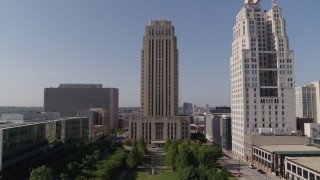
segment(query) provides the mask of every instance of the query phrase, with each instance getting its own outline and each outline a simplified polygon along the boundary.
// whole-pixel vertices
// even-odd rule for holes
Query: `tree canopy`
[[[198,142],[194,143],[187,140],[181,142],[177,141],[167,141],[165,146],[165,150],[167,154],[166,157],[166,166],[172,165],[173,167],[177,167],[177,171],[180,179],[185,180],[191,179],[196,180],[226,180],[228,177],[228,173],[223,169],[221,170],[214,167],[218,159],[222,156],[222,152],[220,148],[212,146],[205,146]]]
[[[31,171],[29,179],[32,180],[53,180],[54,178],[54,173],[52,169],[43,165],[44,166],[42,166],[32,169],[32,171]]]

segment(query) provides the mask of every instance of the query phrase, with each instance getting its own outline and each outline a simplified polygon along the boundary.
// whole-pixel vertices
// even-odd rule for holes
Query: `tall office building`
[[[103,108],[108,117],[107,122],[103,122],[104,125],[108,124],[111,125],[107,128],[118,128],[118,101],[119,97],[118,93],[118,89],[114,88],[103,88],[101,84],[60,84],[58,88],[45,88],[44,93],[44,108],[45,112],[60,112],[61,117],[75,117],[78,115],[77,112],[83,110],[88,110],[91,108]]]
[[[278,4],[278,0],[273,0],[272,7],[269,11],[260,9],[260,0],[245,0],[244,5],[236,17],[236,23],[233,29],[232,55],[230,59],[231,87],[231,93],[232,144],[232,150],[234,154],[244,158],[244,134],[257,132],[259,128],[277,128],[296,129],[295,112],[294,68],[293,61],[294,63],[293,51],[289,49],[289,42],[286,33],[286,25],[282,15],[282,11]]]
[[[315,81],[310,84],[295,88],[296,102],[296,116],[302,118],[313,118],[315,122],[320,123],[320,81]]]
[[[174,28],[171,23],[171,21],[150,21],[145,31],[145,35],[143,39],[143,48],[141,52],[141,102],[141,111],[142,116],[178,116],[178,58],[177,39],[174,33]]]
[[[192,115],[193,111],[193,107],[192,103],[188,103],[187,102],[183,103],[183,115]]]
[[[189,117],[185,116],[178,116],[178,58],[177,39],[174,33],[174,27],[170,21],[166,20],[156,20],[154,21],[150,21],[145,30],[145,35],[143,38],[143,48],[141,52],[141,117],[131,117],[129,120],[129,138],[136,139],[143,137],[148,144],[153,144],[157,146],[162,146],[166,139],[184,139],[189,137]]]

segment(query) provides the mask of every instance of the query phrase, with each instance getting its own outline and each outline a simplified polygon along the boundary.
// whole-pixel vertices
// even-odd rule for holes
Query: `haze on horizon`
[[[140,73],[142,40],[146,26],[149,20],[158,19],[170,19],[175,27],[179,52],[179,103],[188,102],[202,106],[207,103],[211,106],[224,105],[230,105],[230,84],[229,61],[231,54],[232,30],[235,23],[235,17],[242,5],[244,0],[210,1],[179,0],[175,1],[165,0],[159,1],[151,0],[93,1],[80,0],[58,1],[41,1],[37,0],[21,1],[12,0],[0,2],[0,81],[1,85],[0,94],[0,106],[43,106],[44,87],[56,87],[61,83],[99,83],[106,87],[112,87],[119,88],[119,106],[140,106]],[[318,54],[320,50],[318,33],[320,29],[319,14],[318,8],[320,4],[319,0],[298,1],[286,0],[279,0],[287,26],[287,32],[290,42],[290,49],[294,50],[296,86],[300,86],[320,79],[320,63]],[[266,10],[270,9],[272,0],[262,0],[261,7]]]

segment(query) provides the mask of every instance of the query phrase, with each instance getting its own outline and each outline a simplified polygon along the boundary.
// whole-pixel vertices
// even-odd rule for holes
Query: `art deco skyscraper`
[[[143,48],[141,54],[141,93],[141,108],[142,116],[178,116],[178,58],[177,39],[174,34],[174,27],[172,26],[171,21],[163,20],[157,21],[150,21],[145,31],[145,35],[143,39]]]
[[[257,133],[259,128],[296,129],[295,114],[294,65],[293,51],[289,50],[289,42],[286,33],[286,26],[285,21],[282,16],[282,12],[277,0],[273,0],[272,8],[268,11],[260,9],[260,4],[259,0],[245,0],[244,6],[236,16],[236,24],[233,29],[232,55],[230,61],[231,85],[232,126],[232,150],[234,154],[245,158],[244,138],[244,134]]]
[[[178,60],[177,39],[174,33],[174,28],[171,23],[171,21],[165,20],[156,20],[148,22],[149,23],[145,30],[145,35],[143,38],[143,47],[141,53],[141,116],[129,117],[129,139],[138,139],[142,137],[147,144],[153,146],[163,146],[167,139],[175,140],[178,139],[189,139],[189,124],[190,118],[187,116],[178,116]]]

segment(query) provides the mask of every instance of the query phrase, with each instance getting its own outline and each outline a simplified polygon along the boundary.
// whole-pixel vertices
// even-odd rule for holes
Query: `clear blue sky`
[[[31,0],[25,1],[19,0],[1,0],[0,6],[0,106],[43,106],[43,91],[45,87],[57,87],[59,83],[101,83],[105,87],[115,87],[120,89],[120,106],[140,106],[140,54],[145,27],[149,20],[162,18],[172,20],[178,40],[180,71],[180,103],[189,102],[202,106],[207,103],[212,106],[221,105],[230,105],[230,89],[229,60],[231,53],[232,29],[235,22],[235,17],[243,4],[243,0],[126,0]],[[278,0],[287,21],[287,32],[290,42],[290,48],[295,51],[295,65],[296,87],[320,79],[320,34],[320,19],[320,0]],[[262,0],[262,8],[268,10],[271,6],[271,0]]]

